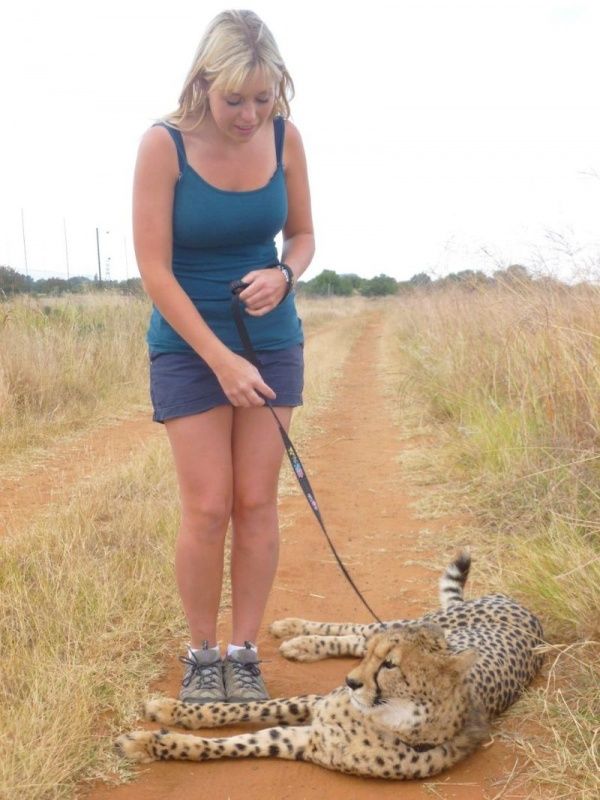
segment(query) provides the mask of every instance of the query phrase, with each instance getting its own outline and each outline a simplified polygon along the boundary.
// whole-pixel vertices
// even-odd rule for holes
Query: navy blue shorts
[[[201,413],[221,405],[231,405],[212,370],[200,356],[192,352],[150,353],[150,392],[154,411],[153,420],[161,423],[169,419]],[[272,404],[276,406],[302,406],[303,375],[304,371],[303,346],[299,344],[286,349],[271,351],[258,351],[257,356],[260,363],[259,370],[264,381],[277,395]]]

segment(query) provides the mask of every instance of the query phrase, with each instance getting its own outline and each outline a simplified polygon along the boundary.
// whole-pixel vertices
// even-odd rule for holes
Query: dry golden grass
[[[151,681],[159,676],[174,639],[185,637],[185,627],[173,576],[173,544],[178,521],[177,491],[166,438],[151,442],[124,465],[108,465],[104,474],[99,467],[95,478],[74,487],[68,507],[51,506],[26,529],[14,530],[0,542],[0,617],[2,621],[0,653],[0,797],[28,800],[69,800],[81,782],[95,778],[124,778],[128,768],[112,754],[113,735],[132,725]],[[306,405],[294,429],[301,440],[309,438],[311,418],[330,395],[332,383],[362,323],[365,304],[330,304],[327,313],[315,312],[310,303],[301,304],[307,331]],[[75,332],[76,344],[65,343],[66,349],[86,348],[85,338]],[[227,586],[222,601],[228,602]]]
[[[428,510],[469,514],[473,522],[468,534],[480,554],[487,554],[487,565],[477,563],[477,577],[484,573],[487,585],[520,596],[543,620],[547,638],[558,646],[549,684],[543,692],[530,692],[518,708],[544,727],[544,735],[522,742],[538,784],[531,795],[546,798],[593,798],[600,793],[599,749],[600,741],[600,522],[600,289],[591,286],[565,287],[528,282],[476,291],[453,289],[398,298],[388,323],[390,338],[386,359],[404,412],[409,409],[412,427],[434,435],[405,459],[429,487]],[[465,530],[455,535],[464,541]]]
[[[121,468],[111,468],[111,474],[99,475],[92,483],[74,490],[70,504],[65,509],[51,508],[30,527],[2,540],[2,569],[0,575],[0,616],[2,623],[0,705],[0,797],[37,800],[72,797],[75,779],[119,768],[108,747],[100,745],[107,735],[134,719],[141,697],[140,677],[147,681],[157,676],[167,640],[182,632],[181,615],[172,573],[172,541],[176,524],[175,487],[166,446],[153,444]]]
[[[145,403],[147,392],[147,361],[144,335],[149,309],[148,301],[133,296],[93,294],[41,299],[24,296],[0,304],[0,461],[6,463],[29,447],[47,446],[51,440],[62,433],[92,425],[102,416],[138,403]]]

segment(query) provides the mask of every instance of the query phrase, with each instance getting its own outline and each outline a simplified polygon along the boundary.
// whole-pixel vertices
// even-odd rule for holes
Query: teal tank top
[[[248,271],[277,265],[278,259],[274,237],[283,229],[287,216],[287,195],[282,159],[285,124],[283,118],[277,116],[274,121],[277,164],[275,172],[267,184],[259,189],[247,191],[226,191],[209,184],[188,164],[181,132],[165,123],[155,123],[166,128],[173,139],[177,150],[180,174],[175,188],[173,210],[173,244],[172,267],[175,277],[215,335],[232,350],[239,352],[243,350],[230,310],[231,295],[230,282],[241,279]],[[245,316],[245,321],[253,344],[256,350],[274,350],[287,348],[303,341],[302,325],[297,315],[292,292],[280,305],[262,317]],[[170,326],[154,306],[146,339],[151,352],[171,352],[192,351],[190,345]]]

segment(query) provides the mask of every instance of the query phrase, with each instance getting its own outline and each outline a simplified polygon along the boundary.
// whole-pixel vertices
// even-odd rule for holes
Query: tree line
[[[317,296],[347,296],[358,294],[369,297],[400,294],[420,289],[435,291],[450,286],[458,286],[471,290],[502,285],[523,286],[532,284],[534,277],[524,266],[515,264],[489,275],[479,270],[466,269],[443,277],[435,278],[424,272],[419,272],[406,281],[398,281],[394,278],[384,274],[368,279],[362,278],[354,274],[339,274],[332,270],[325,270],[310,281],[299,282],[298,289],[301,294]],[[564,287],[563,283],[552,278],[546,277],[535,280],[536,284],[542,282]]]
[[[328,268],[311,280],[298,282],[298,294],[310,296],[351,296],[357,294],[367,297],[385,296],[408,292],[417,289],[439,289],[451,285],[458,285],[468,288],[477,288],[504,283],[527,283],[533,280],[527,269],[520,265],[513,265],[503,270],[498,270],[491,276],[480,271],[464,270],[434,279],[424,272],[419,272],[406,281],[399,281],[383,273],[372,278],[363,278],[355,274],[340,274]],[[113,290],[129,294],[143,294],[141,278],[132,278],[121,281],[102,281],[81,276],[77,276],[66,279],[54,277],[34,280],[31,276],[21,274],[8,266],[0,266],[0,298],[20,294],[57,295],[67,293]]]
[[[66,279],[55,277],[35,279],[28,275],[24,275],[7,266],[0,266],[0,297],[21,294],[50,295],[58,295],[66,293],[86,293],[92,291],[103,291],[107,289],[115,289],[124,293],[135,294],[143,294],[141,278],[131,278],[124,281],[91,279],[83,276],[76,276]]]

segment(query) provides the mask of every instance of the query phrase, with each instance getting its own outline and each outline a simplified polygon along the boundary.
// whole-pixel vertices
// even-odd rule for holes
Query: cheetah
[[[250,703],[187,704],[168,698],[151,699],[145,706],[148,720],[192,730],[245,722],[275,726],[251,733],[221,738],[207,738],[167,731],[138,731],[120,736],[116,745],[121,755],[138,762],[178,759],[193,761],[224,758],[271,757],[311,762],[343,773],[391,779],[416,779],[435,775],[473,752],[489,735],[489,720],[509,707],[541,667],[542,627],[536,617],[509,597],[495,594],[464,602],[463,589],[470,567],[470,557],[463,553],[446,569],[440,581],[441,610],[416,619],[365,625],[308,622],[297,618],[273,622],[272,631],[278,637],[300,634],[280,647],[285,657],[311,661],[330,656],[363,656],[362,661],[347,677],[344,685],[325,695],[308,695]]]

